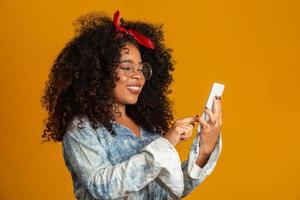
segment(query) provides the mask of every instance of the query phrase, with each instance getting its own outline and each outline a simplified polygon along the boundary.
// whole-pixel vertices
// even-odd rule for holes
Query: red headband
[[[122,28],[119,24],[119,15],[120,15],[119,11],[116,11],[114,14],[114,21],[113,19],[114,25],[118,31],[123,32],[132,36],[139,44],[151,49],[154,49],[154,45],[150,38],[134,30],[130,29],[128,29],[128,30],[123,27]]]

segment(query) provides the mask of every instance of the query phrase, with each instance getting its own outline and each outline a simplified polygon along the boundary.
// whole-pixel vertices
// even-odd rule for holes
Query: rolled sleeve
[[[196,160],[200,152],[199,148],[201,147],[198,145],[197,146],[196,152],[191,152],[192,155],[190,155],[189,164],[190,168],[189,169],[189,174],[191,178],[196,179],[200,179],[200,178],[211,174],[216,165],[218,159],[220,155],[222,146],[222,140],[221,131],[217,143],[207,162],[203,167],[201,167],[196,164]],[[201,136],[198,136],[197,140],[197,144],[200,144],[199,143],[199,137]]]
[[[183,174],[181,168],[181,163],[179,155],[177,151],[173,145],[166,139],[162,137],[158,138],[154,143],[149,144],[144,150],[148,152],[152,155],[148,159],[154,171],[158,171],[156,182],[160,184],[163,188],[170,192],[173,196],[178,197],[182,195],[184,187]]]
[[[219,137],[217,143],[206,164],[202,167],[198,166],[196,163],[197,158],[200,152],[200,135],[201,130],[202,129],[198,128],[197,135],[195,138],[191,147],[188,160],[184,161],[182,164],[182,169],[184,177],[184,190],[182,196],[183,197],[187,195],[196,187],[202,182],[206,179],[207,176],[211,174],[215,167],[219,158],[221,152],[222,146],[222,134],[220,131]]]

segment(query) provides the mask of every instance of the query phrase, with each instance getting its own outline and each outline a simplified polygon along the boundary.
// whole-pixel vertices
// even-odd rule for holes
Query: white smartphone
[[[222,96],[224,89],[225,86],[223,84],[219,83],[217,83],[215,82],[212,87],[208,100],[207,99],[206,107],[211,110],[213,105],[213,100],[215,97],[216,96]],[[203,111],[202,118],[207,121],[209,120],[209,116],[204,112]],[[201,130],[201,126],[200,123],[197,129],[197,131],[199,134]]]
[[[220,83],[217,83],[215,82],[212,87],[209,97],[207,101],[206,106],[208,109],[212,110],[213,102],[213,98],[214,100],[215,96],[222,96],[224,89],[224,85]],[[209,120],[209,116],[204,112],[203,113],[202,118],[207,121]]]

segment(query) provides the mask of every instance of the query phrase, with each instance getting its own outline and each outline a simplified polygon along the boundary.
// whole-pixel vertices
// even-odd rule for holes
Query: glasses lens
[[[145,79],[145,80],[149,80],[151,77],[152,73],[152,69],[150,64],[148,63],[143,63],[143,65],[142,70],[141,70]]]

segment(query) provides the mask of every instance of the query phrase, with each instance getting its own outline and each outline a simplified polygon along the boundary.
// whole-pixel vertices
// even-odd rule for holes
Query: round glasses
[[[151,77],[152,73],[152,69],[150,64],[146,62],[144,62],[139,64],[138,63],[136,68],[135,65],[135,64],[131,62],[127,61],[124,61],[119,64],[119,67],[124,73],[127,77],[132,77],[135,73],[135,71],[137,71],[142,74],[142,78],[146,80],[149,80]]]

